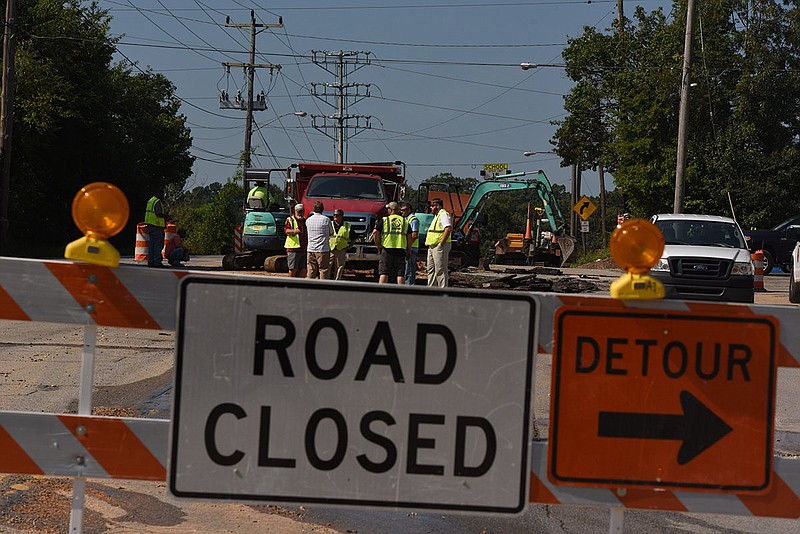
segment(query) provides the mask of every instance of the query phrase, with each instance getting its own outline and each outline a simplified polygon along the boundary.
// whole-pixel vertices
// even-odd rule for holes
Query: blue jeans
[[[165,228],[149,224],[148,225],[148,234],[149,238],[148,245],[148,266],[154,266],[163,264],[162,255],[162,250],[164,246]]]
[[[171,252],[167,258],[170,265],[174,267],[179,266],[181,261],[186,261],[187,257],[186,249],[182,247],[177,247]]]
[[[416,260],[418,249],[412,247],[410,258],[406,260],[406,266],[404,279],[405,285],[412,285],[412,286],[416,284],[416,275],[417,265]]]

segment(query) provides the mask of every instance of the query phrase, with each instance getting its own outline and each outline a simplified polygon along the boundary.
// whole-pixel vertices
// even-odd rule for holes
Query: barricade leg
[[[92,397],[92,390],[94,379],[94,366],[97,328],[95,324],[84,326],[84,341],[83,345],[78,413],[80,415],[91,415]],[[73,492],[71,503],[70,525],[69,534],[82,532],[85,495],[85,479],[77,476],[73,481]],[[76,459],[80,462],[81,458]]]

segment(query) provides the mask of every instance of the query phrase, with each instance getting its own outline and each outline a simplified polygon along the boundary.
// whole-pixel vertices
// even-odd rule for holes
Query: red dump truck
[[[321,201],[324,205],[324,214],[330,217],[335,209],[343,210],[346,221],[352,225],[351,236],[353,243],[347,254],[348,266],[352,268],[377,270],[379,256],[370,236],[375,220],[387,215],[386,204],[391,201],[400,201],[405,195],[405,164],[399,161],[392,163],[363,163],[343,164],[321,163],[299,163],[287,181],[287,195],[295,203],[303,203],[306,214],[311,214],[315,201]]]

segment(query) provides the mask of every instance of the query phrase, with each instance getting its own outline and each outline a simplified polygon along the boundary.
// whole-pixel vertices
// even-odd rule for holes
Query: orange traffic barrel
[[[148,226],[146,223],[138,223],[136,230],[135,253],[134,261],[147,261],[149,253],[148,250],[149,241]]]
[[[177,235],[177,227],[173,222],[168,222],[166,225],[164,241],[164,249],[162,249],[162,257],[166,258],[165,250],[166,246],[170,239],[171,239]]]
[[[240,224],[235,226],[234,231],[234,242],[233,249],[235,254],[238,254],[242,252],[242,225]]]
[[[763,250],[758,250],[754,253],[750,255],[754,266],[754,291],[765,291],[764,282],[764,255]]]

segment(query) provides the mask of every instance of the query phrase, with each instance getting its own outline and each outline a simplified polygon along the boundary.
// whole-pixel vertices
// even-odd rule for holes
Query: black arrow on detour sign
[[[581,205],[579,212],[580,212],[580,215],[583,215],[584,210],[589,208],[589,204],[588,200]]]
[[[679,440],[683,442],[678,452],[677,460],[679,465],[684,465],[731,432],[732,428],[688,391],[681,391],[680,400],[683,411],[683,415],[615,412],[599,412],[599,437],[671,440]]]

